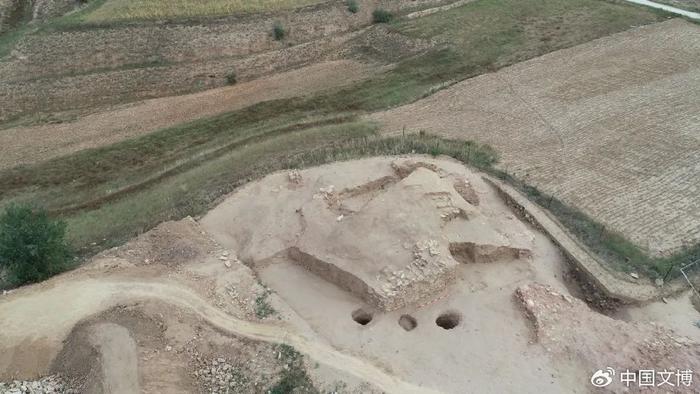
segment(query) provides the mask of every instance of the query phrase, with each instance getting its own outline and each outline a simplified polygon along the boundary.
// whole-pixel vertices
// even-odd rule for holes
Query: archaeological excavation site
[[[102,252],[82,267],[33,287],[19,289],[3,296],[0,313],[3,323],[1,370],[35,384],[73,392],[271,392],[281,384],[293,384],[298,392],[458,392],[467,385],[498,391],[517,391],[520,386],[548,392],[568,391],[599,365],[632,363],[641,358],[654,365],[697,365],[700,356],[697,331],[680,319],[670,319],[661,305],[683,313],[693,313],[692,306],[684,297],[629,307],[598,286],[560,241],[536,208],[521,204],[510,187],[453,159],[412,156],[382,157],[335,163],[304,170],[280,171],[241,187],[200,218],[166,222],[119,247]],[[22,324],[26,312],[31,311],[32,325]],[[653,319],[663,319],[670,329],[654,324]],[[52,381],[29,381],[46,375]]]
[[[700,3],[687,0],[0,0],[0,394],[321,394],[700,393]]]

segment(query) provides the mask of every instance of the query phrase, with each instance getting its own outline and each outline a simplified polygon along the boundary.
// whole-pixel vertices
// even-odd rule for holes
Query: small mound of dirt
[[[402,315],[399,320],[399,324],[403,329],[407,331],[411,331],[417,327],[417,320],[413,317],[409,315]]]
[[[454,312],[446,312],[437,317],[435,323],[440,327],[446,330],[452,329],[456,327],[460,324],[461,320],[461,314]]]
[[[117,306],[98,315],[93,316],[77,324],[64,342],[63,348],[52,364],[51,372],[59,374],[63,377],[67,387],[82,393],[89,392],[105,392],[105,386],[127,388],[127,392],[138,386],[137,374],[135,369],[136,345],[132,336],[137,335],[140,346],[153,342],[155,338],[162,339],[163,324],[134,306]],[[161,340],[157,341],[159,349]]]
[[[614,365],[635,366],[653,369],[662,369],[669,365],[682,365],[685,369],[696,370],[700,367],[700,345],[689,338],[679,336],[661,325],[642,322],[628,322],[611,318],[593,311],[581,300],[556,292],[550,287],[538,284],[520,286],[516,292],[516,298],[523,306],[527,317],[532,321],[536,340],[550,353],[569,356],[575,355],[575,359],[588,369],[594,370],[603,365]],[[611,386],[614,392],[621,392],[622,387]]]
[[[213,242],[204,235],[196,222],[191,217],[184,220],[165,222],[155,228],[124,245],[108,253],[128,260],[138,265],[156,263],[172,267],[178,266],[186,262],[201,258],[216,247]]]
[[[362,308],[355,310],[352,314],[352,319],[359,324],[364,326],[368,324],[372,321],[373,317],[373,313],[370,312]]]

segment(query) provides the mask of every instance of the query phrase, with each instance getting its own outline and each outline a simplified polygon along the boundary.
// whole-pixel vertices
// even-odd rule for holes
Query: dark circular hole
[[[452,329],[458,326],[461,321],[461,317],[458,313],[454,312],[447,312],[440,315],[436,320],[436,324],[440,327],[447,330]]]
[[[373,318],[373,313],[369,312],[364,309],[361,308],[356,310],[352,313],[352,317],[354,321],[361,325],[366,325],[371,322]]]
[[[402,315],[399,319],[399,324],[404,330],[409,331],[414,330],[417,326],[417,322],[415,318],[409,315]]]

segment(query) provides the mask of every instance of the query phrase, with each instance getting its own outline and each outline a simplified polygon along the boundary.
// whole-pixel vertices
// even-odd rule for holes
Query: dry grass
[[[84,18],[88,22],[93,22],[97,23],[130,20],[167,19],[176,18],[226,15],[238,13],[269,11],[294,8],[323,2],[320,0],[210,0],[206,1],[194,0],[109,0]]]

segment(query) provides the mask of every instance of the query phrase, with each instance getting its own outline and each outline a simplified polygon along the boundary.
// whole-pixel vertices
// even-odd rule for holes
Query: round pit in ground
[[[399,319],[399,324],[404,330],[409,331],[414,330],[417,326],[417,320],[413,317],[409,315],[403,314]]]
[[[373,317],[373,313],[370,312],[362,308],[359,308],[352,313],[352,319],[359,324],[364,326],[368,324],[372,321]]]
[[[452,329],[456,327],[460,324],[461,320],[461,314],[454,312],[446,312],[437,317],[435,323],[440,327],[447,330]]]

